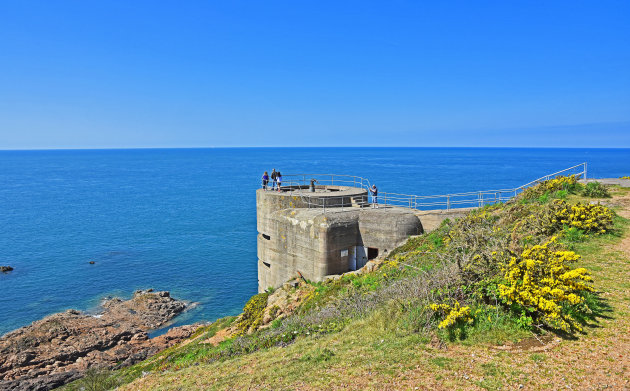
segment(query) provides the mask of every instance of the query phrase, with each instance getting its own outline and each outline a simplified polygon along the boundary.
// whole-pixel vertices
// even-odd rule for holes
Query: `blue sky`
[[[252,146],[534,146],[557,147],[630,147],[630,1],[492,1],[224,1],[62,1],[0,0],[0,149]]]

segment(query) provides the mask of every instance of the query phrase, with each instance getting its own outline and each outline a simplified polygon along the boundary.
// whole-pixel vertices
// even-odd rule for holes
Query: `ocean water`
[[[393,148],[245,148],[237,149],[70,150],[40,151],[0,151],[0,265],[12,265],[15,271],[0,275],[0,335],[50,314],[70,308],[94,311],[102,298],[109,296],[131,297],[133,290],[151,288],[171,291],[172,296],[200,304],[176,319],[174,325],[213,320],[221,316],[237,314],[249,297],[257,292],[255,191],[260,185],[261,172],[275,168],[285,173],[337,173],[367,177],[383,191],[425,195],[514,187],[552,172],[587,161],[590,177],[617,177],[630,174],[630,149]]]

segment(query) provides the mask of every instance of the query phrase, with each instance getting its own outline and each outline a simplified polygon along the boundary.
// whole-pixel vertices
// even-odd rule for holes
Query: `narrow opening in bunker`
[[[374,259],[378,256],[379,252],[378,248],[376,248],[368,247],[368,260],[370,260]]]
[[[262,234],[262,237],[267,240],[270,240],[270,236],[266,234]]]
[[[267,267],[270,268],[270,263],[264,262],[265,261],[261,262]]]

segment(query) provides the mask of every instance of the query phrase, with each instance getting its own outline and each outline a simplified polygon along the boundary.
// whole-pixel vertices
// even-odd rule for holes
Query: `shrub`
[[[582,231],[582,230],[575,227],[569,227],[565,226],[563,230],[562,235],[566,241],[571,242],[581,242],[585,241],[588,237],[589,236]]]
[[[523,196],[524,199],[536,199],[546,194],[544,193],[551,193],[562,190],[565,190],[570,193],[574,193],[580,186],[577,181],[577,178],[574,174],[569,176],[561,176],[542,182],[535,186],[525,189]]]
[[[264,311],[266,307],[269,294],[267,293],[261,293],[251,297],[243,309],[243,313],[237,321],[236,326],[237,332],[234,334],[238,336],[244,334],[251,330],[252,331],[256,330],[262,322]]]
[[[545,192],[544,194],[538,197],[538,201],[542,204],[546,203],[548,202],[550,197],[550,193],[549,192]]]
[[[87,391],[104,391],[113,389],[122,384],[121,379],[115,377],[113,372],[103,369],[91,368],[86,371],[83,378],[82,378],[77,382],[77,386],[81,389]]]
[[[577,228],[582,230],[587,233],[592,232],[598,234],[602,234],[611,228],[613,221],[613,212],[608,208],[599,204],[586,204],[578,203],[572,206],[562,203],[563,208],[556,214],[556,218],[554,223]]]
[[[530,213],[520,226],[514,228],[522,235],[527,234],[535,236],[550,236],[562,230],[566,230],[570,228],[575,228],[587,233],[603,234],[609,230],[613,224],[613,213],[610,209],[598,204],[586,204],[578,203],[574,205],[569,204],[563,200],[556,200],[543,206],[531,209]],[[575,232],[568,232],[569,236]]]
[[[553,179],[543,182],[543,187],[548,191],[554,191],[563,190],[572,191],[576,189],[577,185],[577,178],[574,174],[569,176],[559,176]]]
[[[499,216],[491,210],[482,210],[470,214],[458,220],[452,227],[445,241],[447,244],[445,257],[455,261],[460,273],[461,278],[465,284],[474,283],[495,275],[501,271],[499,265],[503,260],[507,260],[507,254],[503,250],[508,246],[509,234],[498,222]]]
[[[583,195],[588,197],[599,198],[609,198],[610,196],[608,189],[603,185],[599,182],[590,182],[583,188]]]
[[[527,233],[528,235],[537,236],[544,236],[545,238],[553,234],[562,229],[562,225],[559,221],[558,213],[565,208],[568,208],[568,204],[562,200],[555,200],[541,207],[539,206],[530,209],[530,213],[523,221],[520,227],[523,234]]]
[[[559,190],[552,194],[554,198],[565,199],[567,198],[568,192],[567,190]]]
[[[454,301],[454,305],[444,304],[431,304],[429,307],[437,314],[444,318],[439,324],[437,328],[447,329],[472,323],[474,319],[471,314],[470,307],[468,306],[462,307],[458,301]]]
[[[530,314],[533,318],[548,326],[568,332],[574,329],[581,330],[579,324],[568,312],[573,307],[584,304],[584,294],[594,290],[590,284],[592,279],[588,271],[583,268],[571,269],[570,264],[578,260],[580,256],[571,251],[555,251],[552,247],[556,241],[555,237],[542,245],[537,245],[524,250],[518,257],[512,257],[510,262],[503,267],[505,283],[498,284],[499,296],[509,305],[518,312]]]

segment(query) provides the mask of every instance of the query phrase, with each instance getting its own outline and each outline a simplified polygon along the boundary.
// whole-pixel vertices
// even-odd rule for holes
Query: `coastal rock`
[[[9,266],[0,266],[0,272],[9,272],[15,269],[12,268],[14,267]]]
[[[272,321],[276,319],[280,319],[288,316],[294,313],[299,307],[314,291],[312,285],[298,282],[299,289],[286,289],[282,287],[276,290],[268,296],[267,304],[263,313],[262,322],[260,328],[270,327]]]
[[[93,367],[104,368],[114,368],[134,364],[188,337],[199,327],[194,325],[175,328],[156,338],[149,338],[147,331],[161,327],[186,308],[186,304],[170,297],[169,292],[155,292],[151,291],[136,291],[132,299],[125,301],[115,298],[102,302],[103,312],[98,315],[90,315],[74,310],[57,313],[0,337],[0,390],[49,390],[81,377],[86,370]]]

